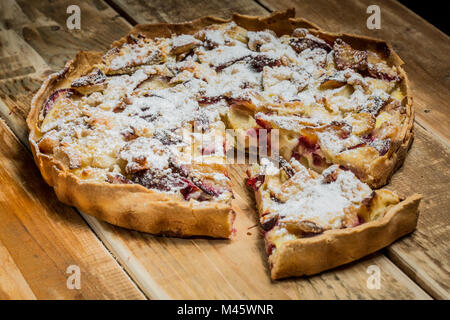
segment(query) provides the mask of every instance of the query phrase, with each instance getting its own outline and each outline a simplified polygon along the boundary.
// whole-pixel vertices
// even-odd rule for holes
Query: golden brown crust
[[[390,244],[399,238],[413,231],[416,227],[418,216],[418,207],[422,195],[414,194],[388,210],[383,218],[363,224],[353,228],[329,230],[317,236],[283,242],[270,257],[272,279],[278,279],[292,276],[311,275],[358,259],[366,255],[374,252]]]
[[[116,225],[145,232],[173,234],[182,236],[201,235],[228,238],[232,233],[232,222],[234,214],[230,206],[218,203],[195,205],[191,202],[180,201],[137,185],[115,185],[104,183],[84,182],[65,170],[58,161],[40,152],[37,146],[37,129],[41,106],[51,93],[60,88],[69,87],[72,80],[88,72],[93,65],[101,62],[102,52],[80,52],[73,60],[68,62],[63,71],[52,75],[45,81],[33,99],[27,121],[30,132],[29,139],[34,158],[44,178],[49,185],[53,186],[58,197],[62,202],[72,205],[87,213]],[[187,23],[138,25],[131,30],[130,34],[141,33],[150,37],[169,36],[173,33],[193,33],[210,24],[227,22],[233,20],[239,25],[250,30],[271,29],[279,35],[290,33],[296,28],[301,27],[325,34],[315,25],[303,19],[294,18],[295,12],[291,9],[284,12],[276,12],[264,18],[234,14],[231,20],[225,20],[213,17],[205,17]],[[401,69],[407,98],[407,111],[408,119],[402,130],[402,138],[397,150],[377,160],[370,173],[371,185],[380,186],[386,183],[396,168],[400,166],[412,141],[412,126],[414,116],[406,76]],[[370,38],[348,35],[339,35],[327,34],[331,36],[341,36],[365,43],[386,43]],[[393,51],[389,49],[391,62],[400,68],[402,61]],[[121,45],[127,37],[113,43],[112,47]]]

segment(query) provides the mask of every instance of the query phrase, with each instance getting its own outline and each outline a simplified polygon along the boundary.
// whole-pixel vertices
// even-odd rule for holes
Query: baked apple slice
[[[76,89],[80,93],[84,95],[88,95],[94,92],[103,90],[106,86],[106,77],[104,73],[99,69],[97,68],[88,74],[77,79],[72,82],[71,87]]]
[[[168,39],[152,40],[138,35],[137,37],[133,36],[128,37],[128,41],[124,43],[119,47],[115,47],[109,50],[103,57],[103,63],[100,67],[106,75],[125,74],[132,73],[138,67],[142,65],[153,65],[163,62],[169,51],[169,43]]]
[[[40,117],[40,128],[41,132],[45,133],[58,126],[59,119],[65,117],[64,121],[68,122],[75,119],[80,113],[77,107],[77,101],[79,100],[80,96],[76,90],[69,88],[65,88],[59,89],[52,93],[44,104],[41,110]]]

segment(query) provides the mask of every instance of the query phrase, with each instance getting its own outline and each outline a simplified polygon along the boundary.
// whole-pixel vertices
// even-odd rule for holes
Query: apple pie
[[[230,20],[208,17],[185,23],[138,25],[125,37],[115,42],[106,53],[81,52],[59,72],[51,75],[35,95],[27,121],[30,131],[29,139],[36,162],[46,182],[53,187],[60,200],[98,218],[119,226],[156,234],[229,238],[233,233],[234,212],[231,205],[233,195],[227,170],[227,151],[239,147],[237,138],[228,139],[226,128],[260,139],[263,132],[278,132],[279,141],[267,141],[270,151],[279,151],[278,159],[263,158],[249,168],[249,184],[255,191],[269,252],[273,278],[314,273],[353,260],[387,245],[400,236],[413,230],[416,224],[419,195],[402,201],[396,194],[381,188],[401,164],[412,141],[414,116],[407,78],[401,66],[403,62],[384,41],[354,35],[329,33],[302,19],[293,18],[295,11],[289,10],[261,18],[235,14]]]

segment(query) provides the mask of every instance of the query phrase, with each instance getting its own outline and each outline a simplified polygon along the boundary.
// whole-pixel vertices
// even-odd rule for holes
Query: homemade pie
[[[185,23],[138,25],[125,38],[113,43],[108,53],[81,52],[59,72],[49,76],[34,98],[27,121],[34,158],[46,182],[53,187],[60,200],[98,218],[119,226],[156,234],[229,238],[233,233],[234,212],[231,205],[233,196],[227,171],[227,152],[239,146],[237,137],[228,137],[226,129],[233,129],[247,136],[261,138],[262,132],[278,131],[279,141],[268,141],[269,152],[278,149],[280,157],[264,158],[250,167],[248,185],[254,189],[268,248],[273,278],[315,273],[353,260],[383,247],[416,228],[419,194],[402,201],[394,192],[373,189],[385,185],[396,169],[402,164],[412,140],[414,114],[406,76],[401,66],[403,62],[384,41],[359,36],[329,33],[302,19],[293,18],[295,11],[289,10],[261,18],[235,14],[231,20],[208,17]]]

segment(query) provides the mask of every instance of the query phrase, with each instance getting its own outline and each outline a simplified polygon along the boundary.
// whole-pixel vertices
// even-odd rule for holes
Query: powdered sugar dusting
[[[175,170],[184,180],[186,175],[179,167],[182,151],[196,143],[186,140],[183,133],[186,128],[195,126],[210,136],[220,135],[218,128],[225,128],[222,119],[228,117],[230,105],[252,103],[251,114],[258,120],[266,121],[272,127],[298,132],[305,128],[318,128],[334,121],[350,125],[349,112],[364,112],[376,116],[380,109],[391,97],[380,84],[352,69],[336,70],[334,55],[325,42],[303,31],[306,45],[300,50],[291,44],[297,38],[289,36],[278,37],[271,30],[248,32],[234,23],[211,26],[192,35],[175,35],[166,39],[147,39],[141,36],[131,37],[121,47],[110,50],[104,57],[99,69],[106,78],[105,83],[82,96],[76,95],[68,98],[71,102],[50,112],[41,127],[42,133],[57,145],[62,158],[69,158],[77,169],[89,179],[89,172],[95,172],[95,179],[103,178],[112,172],[129,176],[138,170]],[[336,154],[359,143],[359,137],[352,133],[345,137],[338,137],[336,132],[324,130],[318,134],[319,143],[331,154]],[[206,149],[198,152],[208,154],[214,150],[218,158],[224,157],[223,143],[221,139],[217,147],[211,142]],[[295,109],[285,113],[267,112],[267,108],[295,102]],[[388,139],[379,139],[372,143],[380,149],[385,149]],[[267,163],[263,163],[264,170],[273,173],[277,171]],[[203,193],[215,195],[219,193],[202,186]],[[332,87],[323,89],[323,83],[331,80]],[[200,186],[187,186],[193,191]],[[174,183],[178,189],[185,184]],[[222,179],[217,176],[214,180],[219,183]]]
[[[306,220],[312,221],[325,228],[333,229],[342,227],[343,220],[345,216],[345,209],[354,204],[360,204],[363,200],[371,195],[372,191],[369,186],[359,181],[351,171],[339,170],[335,164],[324,171],[318,178],[309,180],[301,186],[301,190],[296,193],[291,195],[285,203],[273,202],[273,210],[281,216],[280,222],[293,220],[298,221]],[[325,182],[324,177],[336,171],[338,169],[338,173],[335,181]]]

